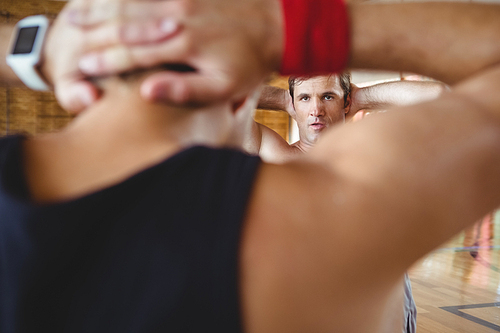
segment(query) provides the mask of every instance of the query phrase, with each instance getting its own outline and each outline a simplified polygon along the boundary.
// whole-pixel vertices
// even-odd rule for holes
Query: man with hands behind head
[[[360,88],[351,83],[351,75],[347,72],[338,75],[334,74],[317,76],[297,77],[293,76],[288,79],[289,91],[271,86],[265,86],[260,98],[258,107],[263,109],[280,110],[287,111],[292,118],[297,122],[300,140],[291,145],[301,152],[307,152],[312,148],[325,130],[331,126],[345,123],[361,110],[372,113],[386,110],[391,107],[411,105],[436,98],[447,88],[441,82],[396,81],[377,84]]]

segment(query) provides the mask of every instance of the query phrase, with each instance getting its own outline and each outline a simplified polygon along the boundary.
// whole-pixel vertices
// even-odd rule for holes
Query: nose
[[[310,112],[309,112],[311,116],[317,117],[325,115],[324,114],[324,109],[322,104],[320,100],[316,99],[315,98],[311,104]]]

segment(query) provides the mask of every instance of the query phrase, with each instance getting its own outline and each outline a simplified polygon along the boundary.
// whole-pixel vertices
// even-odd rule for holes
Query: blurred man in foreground
[[[233,139],[236,117],[255,96],[237,94],[201,109],[177,106],[192,99],[182,82],[187,74],[169,70],[168,75],[180,78],[176,107],[144,102],[140,95],[141,83],[164,68],[101,80],[104,97],[63,132],[30,139],[18,137],[2,139],[0,210],[2,225],[2,297],[0,316],[2,331],[195,331],[297,332],[314,331],[365,332],[401,332],[401,314],[394,305],[402,298],[400,278],[411,263],[500,203],[500,149],[499,101],[500,69],[494,66],[462,82],[436,100],[330,130],[322,136],[313,149],[300,160],[279,166],[265,163],[236,151],[193,146],[220,147],[238,145]],[[66,50],[55,51],[54,46],[82,37],[79,30],[58,29],[56,25],[48,42],[48,58],[43,70],[55,85],[71,71],[65,66],[79,56]],[[471,12],[482,15],[475,36],[485,47],[498,41],[498,6],[441,6],[454,15],[454,31],[460,32],[455,16],[465,9],[461,22],[467,22]],[[495,52],[484,58],[500,60]],[[458,71],[465,77],[470,67]],[[475,42],[462,37],[461,43]]]

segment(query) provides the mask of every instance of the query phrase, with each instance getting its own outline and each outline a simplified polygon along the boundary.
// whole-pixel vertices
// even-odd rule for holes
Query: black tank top
[[[21,136],[0,139],[0,332],[237,332],[241,331],[240,309],[238,293],[238,253],[241,227],[250,191],[260,159],[236,151],[195,147],[183,151],[121,183],[75,200],[49,205],[35,205],[30,201],[22,170]]]

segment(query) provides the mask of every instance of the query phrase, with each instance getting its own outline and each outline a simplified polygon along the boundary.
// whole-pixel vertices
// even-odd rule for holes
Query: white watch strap
[[[21,62],[16,65],[12,67],[13,70],[22,82],[28,87],[33,90],[42,91],[49,91],[50,87],[47,85],[33,65],[28,63],[24,64]]]
[[[16,25],[16,30],[12,39],[9,53],[7,56],[7,63],[13,70],[22,82],[28,87],[34,90],[45,91],[50,90],[49,86],[44,80],[37,69],[42,60],[43,46],[50,23],[47,17],[41,15],[28,17],[20,21]],[[21,31],[26,32],[33,29],[37,29],[32,44],[21,45],[21,50],[16,52],[16,45],[23,42],[21,35]],[[31,51],[25,47],[31,45]],[[24,36],[26,38],[30,38],[29,34]]]

